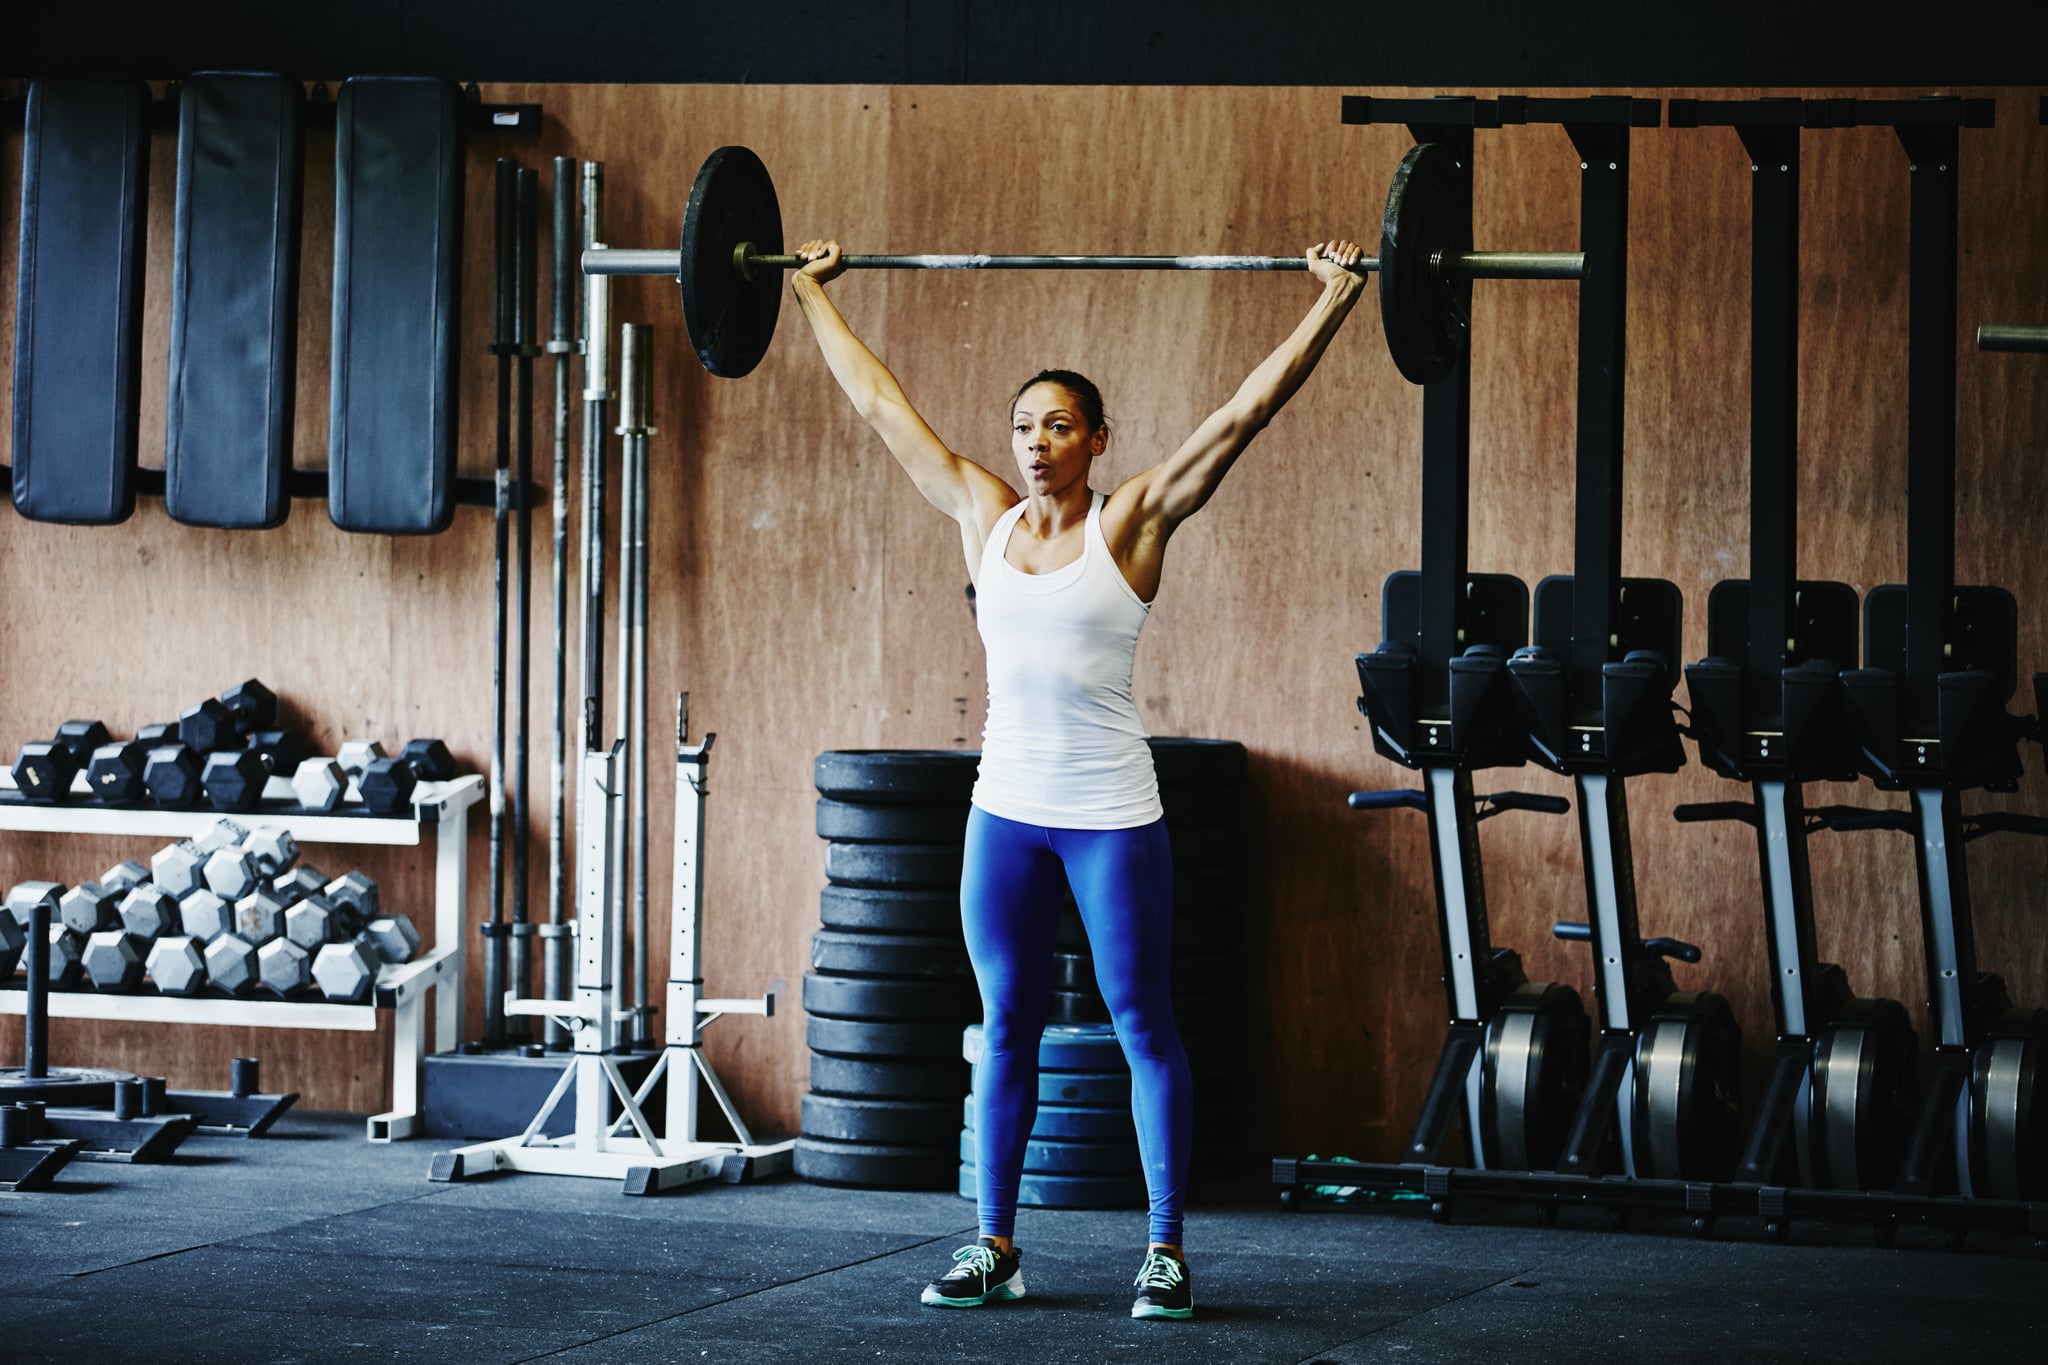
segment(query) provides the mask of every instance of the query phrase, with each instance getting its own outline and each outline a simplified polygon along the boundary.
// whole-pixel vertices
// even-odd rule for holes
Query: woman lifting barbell
[[[1296,329],[1174,453],[1103,494],[1089,489],[1089,472],[1111,437],[1098,390],[1068,370],[1043,370],[1013,396],[1011,447],[1025,493],[947,447],[912,406],[894,375],[853,333],[823,288],[843,270],[837,242],[804,244],[791,288],[835,379],[929,502],[958,522],[987,658],[988,713],[966,836],[961,898],[966,942],[983,1004],[985,1046],[975,1087],[979,1241],[954,1253],[954,1267],[922,1292],[924,1304],[962,1308],[1023,1297],[1019,1253],[1012,1240],[1025,1149],[1036,1113],[1038,1045],[1048,1016],[1054,944],[1063,882],[1072,889],[1131,1077],[1135,1123],[1149,1197],[1149,1236],[1132,1317],[1190,1318],[1194,1303],[1181,1243],[1191,1124],[1191,1080],[1169,995],[1172,865],[1153,764],[1131,691],[1135,644],[1161,582],[1165,549],[1176,528],[1205,505],[1244,449],[1306,381],[1363,289],[1357,244],[1342,240],[1307,249],[1307,264],[1323,291]]]

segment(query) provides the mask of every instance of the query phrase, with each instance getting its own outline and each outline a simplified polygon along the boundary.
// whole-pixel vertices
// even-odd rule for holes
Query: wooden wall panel
[[[956,533],[916,495],[833,387],[791,307],[766,362],[745,382],[711,379],[689,357],[670,285],[619,282],[613,316],[656,328],[651,681],[654,963],[666,950],[668,733],[675,691],[690,690],[695,731],[715,730],[703,952],[713,994],[782,993],[776,1017],[720,1022],[710,1050],[752,1122],[792,1129],[807,1070],[798,988],[822,879],[810,763],[822,748],[975,746],[986,699]],[[1260,1139],[1270,1150],[1389,1155],[1413,1119],[1441,1034],[1436,928],[1422,821],[1348,813],[1345,792],[1412,780],[1373,754],[1356,711],[1352,654],[1377,642],[1381,580],[1418,560],[1419,398],[1388,365],[1368,301],[1305,390],[1174,543],[1164,591],[1141,645],[1136,694],[1153,733],[1235,736],[1254,754],[1246,1019],[1263,1054]],[[715,145],[751,144],[775,173],[790,241],[831,232],[853,249],[1285,252],[1337,232],[1371,236],[1405,131],[1339,125],[1335,89],[500,86],[487,98],[542,101],[548,126],[538,143],[472,148],[466,233],[463,472],[490,469],[489,269],[491,156],[604,160],[609,241],[671,243],[694,168]],[[72,531],[0,514],[0,596],[10,625],[0,659],[0,745],[10,749],[77,713],[132,727],[253,673],[274,684],[320,741],[438,731],[474,766],[489,760],[490,514],[471,508],[430,541],[342,536],[305,503],[279,531],[231,534],[180,528],[149,501],[124,528]],[[1106,487],[1163,455],[1287,332],[1313,295],[1296,277],[924,274],[848,276],[834,297],[955,447],[1007,475],[1004,400],[1041,365],[1071,365],[1102,382],[1117,432],[1096,482]],[[1732,132],[1644,129],[1635,138],[1629,328],[1626,571],[1674,580],[1687,594],[1686,658],[1702,655],[1707,589],[1746,572],[1748,168]],[[1804,188],[1802,567],[1867,589],[1903,573],[1905,168],[1889,131],[1809,133]],[[1474,309],[1472,566],[1536,579],[1569,569],[1576,303],[1568,285],[1480,283]],[[2048,380],[2037,357],[1975,355],[1959,357],[1959,572],[2020,594],[2024,666],[2048,664],[2042,620]],[[1701,941],[1709,957],[1679,978],[1733,997],[1757,1060],[1769,1049],[1769,1015],[1751,839],[1732,827],[1674,825],[1671,805],[1735,794],[1699,767],[1630,785],[1644,927]],[[2002,126],[1964,134],[1962,322],[2048,318],[2046,132],[2032,124],[2036,92],[1998,92]],[[383,1038],[64,1024],[57,1060],[125,1065],[212,1085],[232,1054],[255,1052],[311,1105],[366,1110],[384,1102]],[[1920,1004],[1919,925],[1906,840],[1829,834],[1812,846],[1822,946],[1862,988]],[[1553,942],[1547,925],[1584,913],[1573,821],[1522,815],[1484,828],[1496,940],[1519,948],[1531,973],[1591,989],[1583,950]],[[1475,166],[1479,246],[1570,249],[1576,241],[1577,159],[1559,128],[1482,132]],[[2048,847],[2009,838],[1972,845],[1982,952],[2025,998],[2048,996],[2048,941],[2032,931]],[[319,136],[308,147],[297,463],[324,463],[332,154]],[[172,142],[155,141],[143,459],[160,461]],[[138,848],[118,840],[0,839],[0,878],[81,878]],[[535,534],[534,910],[544,908],[548,531]],[[432,872],[425,852],[321,850],[323,866],[362,864],[425,923]],[[1970,805],[2048,810],[2038,750],[2020,794]],[[1478,784],[1567,793],[1563,779],[1532,769],[1485,775]],[[540,362],[537,479],[547,479],[552,365]],[[19,137],[0,140],[8,196],[19,186]],[[1899,804],[1848,785],[1809,798]],[[13,253],[0,263],[0,309],[12,319]],[[0,388],[11,373],[12,327],[0,327]],[[0,1020],[0,1056],[19,1045],[19,1025]]]

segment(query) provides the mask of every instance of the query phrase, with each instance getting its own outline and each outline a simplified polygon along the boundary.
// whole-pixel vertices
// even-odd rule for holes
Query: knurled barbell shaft
[[[841,257],[845,269],[964,269],[1260,271],[1307,271],[1306,256],[1177,256],[924,254],[920,255],[852,255]],[[1470,252],[1448,256],[1440,263],[1441,272],[1455,279],[1583,279],[1586,272],[1583,252]],[[593,248],[583,253],[582,268],[586,275],[678,277],[682,254],[677,250]],[[735,268],[790,269],[806,264],[794,255],[753,255],[743,247],[735,255]],[[1350,267],[1360,274],[1378,270],[1378,258],[1366,257]]]

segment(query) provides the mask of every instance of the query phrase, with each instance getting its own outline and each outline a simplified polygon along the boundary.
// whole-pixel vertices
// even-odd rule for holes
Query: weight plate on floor
[[[1245,782],[1247,773],[1247,750],[1241,742],[1231,740],[1185,737],[1152,737],[1148,740],[1158,781],[1162,784],[1194,784],[1227,785]]]
[[[804,1136],[842,1142],[918,1145],[944,1141],[956,1127],[953,1102],[946,1100],[929,1101],[854,1097],[807,1093],[801,1099],[800,1130]]]
[[[971,1069],[963,1059],[949,1058],[925,1061],[909,1060],[868,1060],[813,1052],[810,1057],[810,1085],[815,1092],[860,1097],[956,1101],[971,1089]]]
[[[1435,383],[1451,373],[1466,349],[1467,319],[1454,290],[1436,266],[1437,258],[1471,250],[1469,223],[1455,208],[1469,197],[1468,183],[1452,152],[1439,144],[1425,143],[1413,147],[1402,160],[1390,184],[1380,238],[1379,290],[1385,342],[1400,373],[1414,385]]]
[[[828,880],[837,885],[900,889],[919,888],[926,889],[957,888],[960,884],[964,850],[960,844],[869,844],[830,842],[826,844],[825,869]]]
[[[839,976],[809,971],[803,978],[802,1003],[807,1014],[839,1019],[878,1021],[953,1021],[955,1025],[980,1013],[980,998],[971,980]]]
[[[956,1159],[952,1142],[937,1146],[843,1143],[799,1136],[794,1145],[793,1166],[796,1176],[813,1183],[864,1188],[911,1190],[945,1189],[954,1178],[953,1171]]]
[[[1038,1091],[1040,1104],[1069,1104],[1111,1108],[1117,1107],[1128,1108],[1131,1101],[1131,1085],[1128,1071],[1060,1071],[1040,1069]]]
[[[970,806],[963,802],[905,804],[877,802],[857,802],[820,798],[816,806],[816,833],[823,839],[850,842],[910,843],[962,843]]]
[[[865,932],[944,935],[963,945],[958,886],[942,891],[908,890],[881,888],[828,886],[820,892],[820,917],[825,927]]]
[[[1039,1049],[1039,1065],[1042,1070],[1071,1071],[1113,1071],[1125,1065],[1121,1048],[1111,1028],[1105,1024],[1075,1026],[1049,1025],[1042,1034]],[[965,1027],[960,1038],[961,1055],[972,1064],[980,1061],[984,1048],[983,1026],[977,1023]]]
[[[1142,1176],[1142,1162],[1135,1140],[1128,1143],[1071,1142],[1037,1139],[1027,1141],[1023,1169],[1027,1173],[1062,1174],[1118,1174]],[[973,1165],[977,1160],[976,1136],[970,1129],[959,1133],[958,1148],[962,1164]]]
[[[750,373],[765,354],[775,330],[783,284],[781,270],[757,270],[750,281],[735,267],[735,248],[750,241],[759,255],[782,254],[782,233],[778,202],[769,172],[756,154],[742,146],[725,146],[714,150],[698,171],[686,203],[681,238],[679,280],[685,323],[692,345],[704,367],[716,376],[738,378]]]
[[[1148,1206],[1149,1200],[1142,1177],[1025,1174],[1020,1182],[1017,1199],[1020,1206],[1047,1208],[1099,1209],[1140,1208]],[[964,1164],[959,1167],[957,1187],[961,1197],[971,1200],[978,1198],[976,1167]]]
[[[1031,1138],[1099,1142],[1135,1141],[1135,1122],[1129,1106],[1101,1107],[1074,1105],[1055,1105],[1040,1103],[1037,1109],[1031,1133]],[[962,1105],[962,1128],[974,1129],[974,1097],[970,1094]]]
[[[818,971],[832,974],[875,975],[914,977],[966,977],[972,973],[962,938],[941,936],[872,934],[838,930],[819,930],[813,935],[811,965]]]
[[[821,795],[837,800],[858,802],[969,803],[978,769],[979,752],[963,750],[844,750],[820,752],[814,764],[814,782]]]
[[[1093,989],[1056,990],[1052,992],[1049,1017],[1054,1024],[1108,1024],[1114,1021],[1102,994]],[[1172,998],[1177,1022],[1184,1031],[1190,1023],[1209,1024],[1226,1017],[1233,1006],[1230,992],[1197,989],[1192,985],[1184,990],[1176,980]]]
[[[863,1059],[914,1059],[933,1060],[959,1056],[961,1029],[955,1022],[879,1022],[812,1017],[806,1023],[807,1045],[816,1053]]]

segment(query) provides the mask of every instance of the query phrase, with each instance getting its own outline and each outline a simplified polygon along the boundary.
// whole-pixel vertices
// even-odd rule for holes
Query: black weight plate
[[[1247,751],[1242,743],[1231,740],[1179,737],[1153,737],[1148,740],[1158,781],[1162,784],[1209,784],[1218,785],[1242,783],[1247,776]]]
[[[1131,1102],[1131,1080],[1127,1070],[1101,1071],[1058,1071],[1041,1068],[1038,1074],[1038,1099],[1040,1104],[1068,1104],[1107,1108],[1128,1108]],[[975,1069],[970,1074],[970,1089],[980,1073]]]
[[[1047,1208],[1098,1209],[1143,1208],[1150,1202],[1141,1176],[1045,1175],[1027,1173],[1020,1182],[1017,1199],[1020,1206]],[[957,1188],[962,1198],[977,1199],[976,1167],[964,1164],[959,1167]]]
[[[1135,1123],[1130,1106],[1112,1106],[1056,1105],[1042,1103],[1038,1105],[1030,1136],[1034,1139],[1105,1142],[1136,1141]],[[964,1100],[962,1126],[970,1131],[974,1126],[974,1097],[970,1095]]]
[[[1238,823],[1245,811],[1244,784],[1172,783],[1161,781],[1159,791],[1164,817],[1170,831],[1186,826],[1203,826]]]
[[[1178,879],[1172,949],[1175,956],[1231,954],[1238,950],[1237,912],[1243,903],[1241,897],[1210,896],[1200,890],[1205,880],[1229,880],[1208,874]],[[1062,911],[1056,926],[1055,945],[1060,951],[1075,952],[1089,951],[1091,946],[1078,911],[1070,906]],[[1184,896],[1194,903],[1181,904]],[[1199,898],[1188,894],[1193,892],[1201,892]]]
[[[1053,1140],[1033,1139],[1027,1141],[1023,1169],[1025,1173],[1059,1174],[1142,1175],[1142,1161],[1135,1141],[1128,1143],[1069,1142]],[[959,1158],[963,1164],[972,1165],[978,1163],[976,1136],[971,1130],[961,1130],[958,1140]]]
[[[821,795],[837,800],[859,802],[968,803],[979,767],[979,752],[963,750],[842,750],[821,752],[814,763],[814,782]]]
[[[828,880],[835,884],[878,888],[930,890],[960,886],[963,852],[961,844],[872,844],[827,842],[825,868]]]
[[[947,936],[963,944],[958,886],[943,891],[884,888],[826,886],[820,893],[820,921],[828,928],[867,932]]]
[[[734,378],[746,376],[758,363],[771,343],[778,316],[783,281],[780,270],[758,270],[750,281],[734,266],[734,250],[749,241],[760,255],[782,254],[782,238],[778,199],[767,169],[755,153],[741,146],[725,146],[714,151],[701,166],[687,199],[681,237],[679,278],[684,316],[691,343],[704,367],[715,376]]]
[[[972,1070],[963,1059],[949,1058],[928,1061],[906,1060],[865,1060],[812,1052],[810,1059],[810,1085],[818,1093],[861,1097],[956,1101],[970,1091]]]
[[[980,998],[971,980],[838,976],[809,971],[803,978],[802,1003],[807,1014],[839,1019],[878,1021],[948,1021],[960,1026],[980,1014]]]
[[[972,973],[963,942],[959,935],[944,936],[872,934],[837,930],[821,930],[812,935],[812,968],[834,975],[876,975],[910,977],[966,977]]]
[[[1239,972],[1236,964],[1225,958],[1176,955],[1171,964],[1171,978],[1176,997],[1213,997],[1225,994]],[[1093,958],[1084,952],[1056,952],[1053,957],[1053,989],[1061,991],[1097,992]]]
[[[1117,1070],[1125,1065],[1121,1048],[1111,1028],[1103,1024],[1076,1025],[1050,1025],[1042,1033],[1039,1050],[1039,1065],[1042,1070],[1096,1072]],[[960,1053],[971,1063],[979,1061],[983,1050],[983,1029],[981,1023],[967,1025],[960,1038]]]
[[[806,1021],[807,1045],[815,1052],[862,1059],[909,1059],[936,1060],[960,1056],[961,1049],[961,1029],[955,1022],[882,1022],[812,1017]]]
[[[1454,154],[1439,144],[1423,143],[1410,149],[1391,180],[1381,231],[1379,277],[1381,311],[1386,344],[1400,373],[1413,384],[1430,384],[1447,377],[1466,349],[1467,319],[1453,291],[1434,264],[1438,254],[1454,254],[1471,250],[1469,222],[1460,222],[1455,206],[1469,193]]]
[[[956,1159],[953,1142],[938,1146],[842,1143],[799,1136],[794,1146],[793,1165],[796,1176],[814,1183],[865,1188],[913,1190],[945,1189],[953,1181]]]
[[[1190,826],[1168,830],[1176,886],[1220,873],[1235,872],[1245,864],[1246,837],[1242,828],[1234,825]]]
[[[852,1097],[810,1093],[801,1097],[800,1130],[804,1136],[842,1142],[924,1145],[945,1141],[956,1127],[953,1102]]]
[[[965,802],[927,803],[896,803],[843,801],[821,796],[816,805],[816,831],[820,838],[848,842],[904,843],[927,844],[963,842],[970,806]]]

